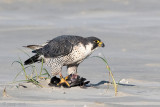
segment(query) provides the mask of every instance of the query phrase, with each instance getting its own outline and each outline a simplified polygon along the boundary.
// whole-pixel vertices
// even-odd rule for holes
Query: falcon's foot
[[[82,77],[79,76],[79,75],[73,74],[71,74],[66,77],[65,78],[65,79],[61,77],[63,76],[59,76],[62,78],[57,78],[56,76],[52,78],[50,84],[48,85],[53,86],[57,86],[55,87],[60,86],[62,86],[66,88],[78,86],[84,87],[91,81],[86,81],[86,79]]]
[[[66,81],[67,80],[62,77],[60,80],[60,82],[56,85],[58,86],[63,85],[67,85],[68,89],[70,86],[70,84]]]
[[[68,89],[70,86],[70,85],[66,80],[69,78],[67,77],[64,79],[61,73],[59,74],[60,76],[60,82],[56,85],[58,86],[63,85],[67,85]]]

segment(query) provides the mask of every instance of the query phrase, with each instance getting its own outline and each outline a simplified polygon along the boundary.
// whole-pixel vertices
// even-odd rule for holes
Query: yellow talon
[[[58,86],[63,83],[64,83],[69,87],[70,87],[69,83],[63,78],[61,78],[61,81],[57,84]]]
[[[69,88],[70,86],[69,84],[66,80],[68,79],[68,75],[66,78],[65,76],[65,80],[62,75],[61,73],[60,75],[61,81],[57,84],[58,86],[63,83],[65,83]]]
[[[70,77],[68,76],[66,76],[65,79],[66,80]]]

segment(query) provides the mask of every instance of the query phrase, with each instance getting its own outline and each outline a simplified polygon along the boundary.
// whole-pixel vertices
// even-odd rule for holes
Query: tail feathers
[[[22,47],[33,49],[31,50],[36,50],[42,48],[44,46],[38,45],[29,45],[28,46],[24,46]]]
[[[42,48],[49,43],[47,42],[41,45],[30,45],[24,46],[22,47],[33,49],[31,50],[36,50]]]
[[[25,61],[24,64],[25,65],[31,64],[36,62],[40,60],[39,57],[41,57],[37,54],[33,56]]]

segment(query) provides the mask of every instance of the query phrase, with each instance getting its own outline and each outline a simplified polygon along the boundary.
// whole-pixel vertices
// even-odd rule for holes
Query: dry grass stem
[[[3,97],[9,97],[9,96],[6,91],[6,86],[3,91]]]

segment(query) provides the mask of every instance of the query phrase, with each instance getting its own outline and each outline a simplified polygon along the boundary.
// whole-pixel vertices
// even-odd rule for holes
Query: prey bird
[[[59,83],[59,84],[66,83],[67,86],[70,87],[69,83],[63,77],[61,71],[62,73],[62,68],[63,66],[67,66],[67,70],[69,75],[72,74],[77,74],[77,69],[80,63],[90,55],[91,55],[93,51],[99,47],[103,47],[105,46],[104,44],[99,38],[95,37],[87,37],[85,38],[80,36],[68,35],[61,35],[63,36],[59,36],[47,42],[46,44],[42,45],[32,45],[24,46],[33,50],[32,52],[36,54],[35,55],[25,61],[24,64],[26,65],[41,61],[42,61],[43,58],[43,63],[46,63],[47,66],[51,67],[51,72],[53,76],[59,75],[61,79],[61,80]]]

